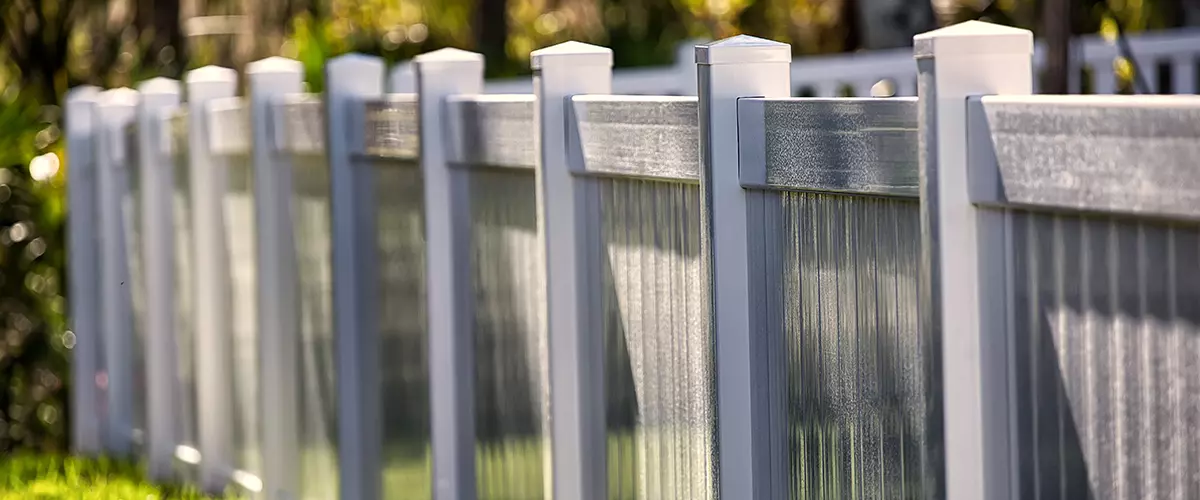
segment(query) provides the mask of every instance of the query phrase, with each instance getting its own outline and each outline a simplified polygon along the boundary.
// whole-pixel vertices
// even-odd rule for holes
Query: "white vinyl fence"
[[[743,35],[694,47],[697,97],[621,95],[610,49],[571,42],[533,52],[532,93],[486,94],[481,55],[454,49],[434,51],[388,72],[380,59],[352,53],[327,63],[325,95],[304,94],[300,62],[273,57],[249,65],[242,97],[234,71],[210,66],[191,71],[183,83],[154,78],[133,90],[74,89],[68,96],[71,314],[75,343],[74,442],[78,452],[140,457],[156,480],[190,480],[211,491],[234,488],[267,499],[445,499],[1192,498],[1200,488],[1200,307],[1200,172],[1200,96],[1033,96],[1034,43],[1028,31],[971,21],[918,36],[908,58],[918,98],[791,98],[797,79],[789,45]],[[1196,46],[1156,57],[1195,63]]]

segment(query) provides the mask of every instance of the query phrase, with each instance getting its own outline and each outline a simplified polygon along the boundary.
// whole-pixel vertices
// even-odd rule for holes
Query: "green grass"
[[[0,500],[164,500],[168,499],[191,500],[214,499],[203,494],[190,485],[156,485],[146,480],[142,468],[134,463],[101,458],[94,459],[55,455],[18,454],[0,458]]]

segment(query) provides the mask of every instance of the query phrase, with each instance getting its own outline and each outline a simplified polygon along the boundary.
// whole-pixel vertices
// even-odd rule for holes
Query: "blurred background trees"
[[[527,73],[529,52],[570,38],[613,47],[617,67],[671,63],[683,41],[720,38],[743,32],[791,43],[797,55],[908,46],[914,34],[948,23],[979,18],[1035,30],[1041,38],[1064,40],[1072,34],[1126,32],[1200,24],[1200,0],[733,0],[0,0],[0,226],[0,382],[0,454],[18,445],[60,450],[66,448],[67,357],[74,338],[65,329],[63,249],[64,183],[69,167],[60,145],[61,99],[68,87],[86,83],[107,87],[126,86],[153,76],[180,77],[185,70],[213,63],[241,69],[247,62],[271,55],[294,57],[306,64],[311,91],[320,91],[324,59],[353,50],[377,54],[394,61],[448,45],[485,53],[489,78]]]

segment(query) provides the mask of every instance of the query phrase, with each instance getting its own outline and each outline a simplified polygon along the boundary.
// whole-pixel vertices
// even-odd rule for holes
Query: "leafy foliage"
[[[19,447],[51,451],[65,449],[67,424],[66,405],[69,378],[68,351],[64,343],[63,250],[64,194],[62,172],[43,181],[35,181],[30,174],[29,162],[36,154],[60,154],[55,145],[59,135],[57,106],[39,106],[9,84],[0,95],[3,104],[0,108],[0,377],[5,383],[0,389],[0,454]]]
[[[104,459],[88,459],[55,455],[18,455],[0,460],[0,500],[26,500],[31,499],[54,500],[98,500],[155,499],[200,500],[214,498],[201,494],[195,487],[174,485],[154,485],[145,481],[141,469],[135,464]]]

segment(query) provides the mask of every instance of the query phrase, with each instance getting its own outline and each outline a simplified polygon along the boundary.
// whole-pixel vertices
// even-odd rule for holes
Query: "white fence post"
[[[341,498],[368,500],[381,498],[382,478],[382,437],[379,311],[376,267],[376,235],[374,191],[369,166],[358,164],[353,155],[360,151],[365,139],[362,108],[363,101],[383,95],[384,63],[380,58],[358,54],[349,54],[330,60],[326,66],[326,150],[330,167],[333,249],[333,311],[337,353],[338,445]]]
[[[99,259],[96,251],[98,211],[97,200],[97,159],[95,153],[95,132],[94,115],[99,89],[93,85],[71,89],[65,97],[66,121],[66,152],[69,163],[67,237],[69,273],[69,327],[71,333],[65,340],[70,348],[72,340],[72,406],[75,416],[72,420],[71,441],[75,452],[90,455],[100,454],[101,448],[101,397],[97,384],[101,356],[99,298]]]
[[[108,390],[105,441],[106,451],[119,455],[131,455],[133,451],[133,418],[134,386],[133,332],[130,276],[122,207],[123,197],[129,187],[127,177],[125,127],[133,122],[138,100],[138,93],[128,87],[101,92],[95,117],[99,128],[97,136],[99,225],[101,230],[99,237],[100,265],[100,286],[92,292],[100,295],[100,314],[104,347],[105,369]]]
[[[417,56],[415,60],[419,100],[420,164],[424,186],[426,257],[426,288],[428,313],[429,363],[434,499],[475,499],[475,392],[473,288],[471,247],[470,190],[467,170],[453,168],[447,155],[448,135],[446,97],[454,95],[483,93],[484,60],[481,54],[448,48]]]
[[[138,111],[138,169],[140,180],[142,256],[145,281],[145,320],[144,329],[145,347],[146,425],[145,440],[148,459],[148,475],[152,480],[165,481],[172,479],[177,423],[176,407],[177,387],[175,329],[173,196],[174,188],[174,166],[169,149],[171,126],[167,120],[180,104],[180,86],[178,81],[159,77],[140,84],[141,102]]]
[[[229,299],[228,253],[225,238],[222,200],[227,179],[227,160],[211,152],[208,108],[211,100],[235,96],[238,75],[230,68],[207,66],[189,72],[186,76],[188,107],[189,172],[194,236],[195,316],[195,342],[198,427],[198,445],[201,456],[201,488],[211,492],[222,492],[231,476],[233,455],[231,376],[229,317],[231,313]]]
[[[738,161],[737,104],[740,97],[790,97],[790,45],[739,34],[731,38],[696,47],[695,54],[698,63],[703,231],[702,246],[710,279],[710,323],[714,329],[720,454],[720,492],[722,498],[759,499],[768,496],[770,480],[768,410],[767,396],[761,386],[767,359],[765,339],[751,331],[748,240],[746,195],[740,183]]]
[[[297,61],[276,56],[249,63],[247,71],[253,154],[257,270],[260,348],[260,364],[263,452],[263,490],[268,500],[299,498],[299,468],[300,458],[298,414],[300,410],[298,399],[300,374],[298,369],[299,331],[296,317],[298,304],[295,250],[293,245],[291,203],[291,164],[289,156],[281,153],[272,125],[275,117],[275,106],[282,103],[284,95],[303,91],[303,66]]]
[[[922,325],[935,338],[941,338],[942,384],[940,388],[944,410],[944,430],[946,497],[992,500],[1014,497],[1009,431],[1010,420],[1005,301],[1004,212],[979,210],[969,201],[966,97],[975,94],[1029,94],[1032,90],[1032,36],[1029,31],[973,21],[914,36],[914,50],[919,72],[921,167],[921,202],[923,234]]]
[[[572,152],[568,149],[566,97],[577,94],[607,94],[611,92],[612,72],[612,53],[610,49],[576,42],[567,42],[531,53],[536,101],[534,136],[537,145],[538,227],[546,252],[547,301],[550,379],[553,497],[585,500],[606,498],[607,470],[603,383],[603,339],[588,328],[592,303],[588,296],[600,286],[586,270],[587,253],[600,251],[587,245],[588,198],[596,196],[593,186],[584,179],[574,179],[570,170]]]

